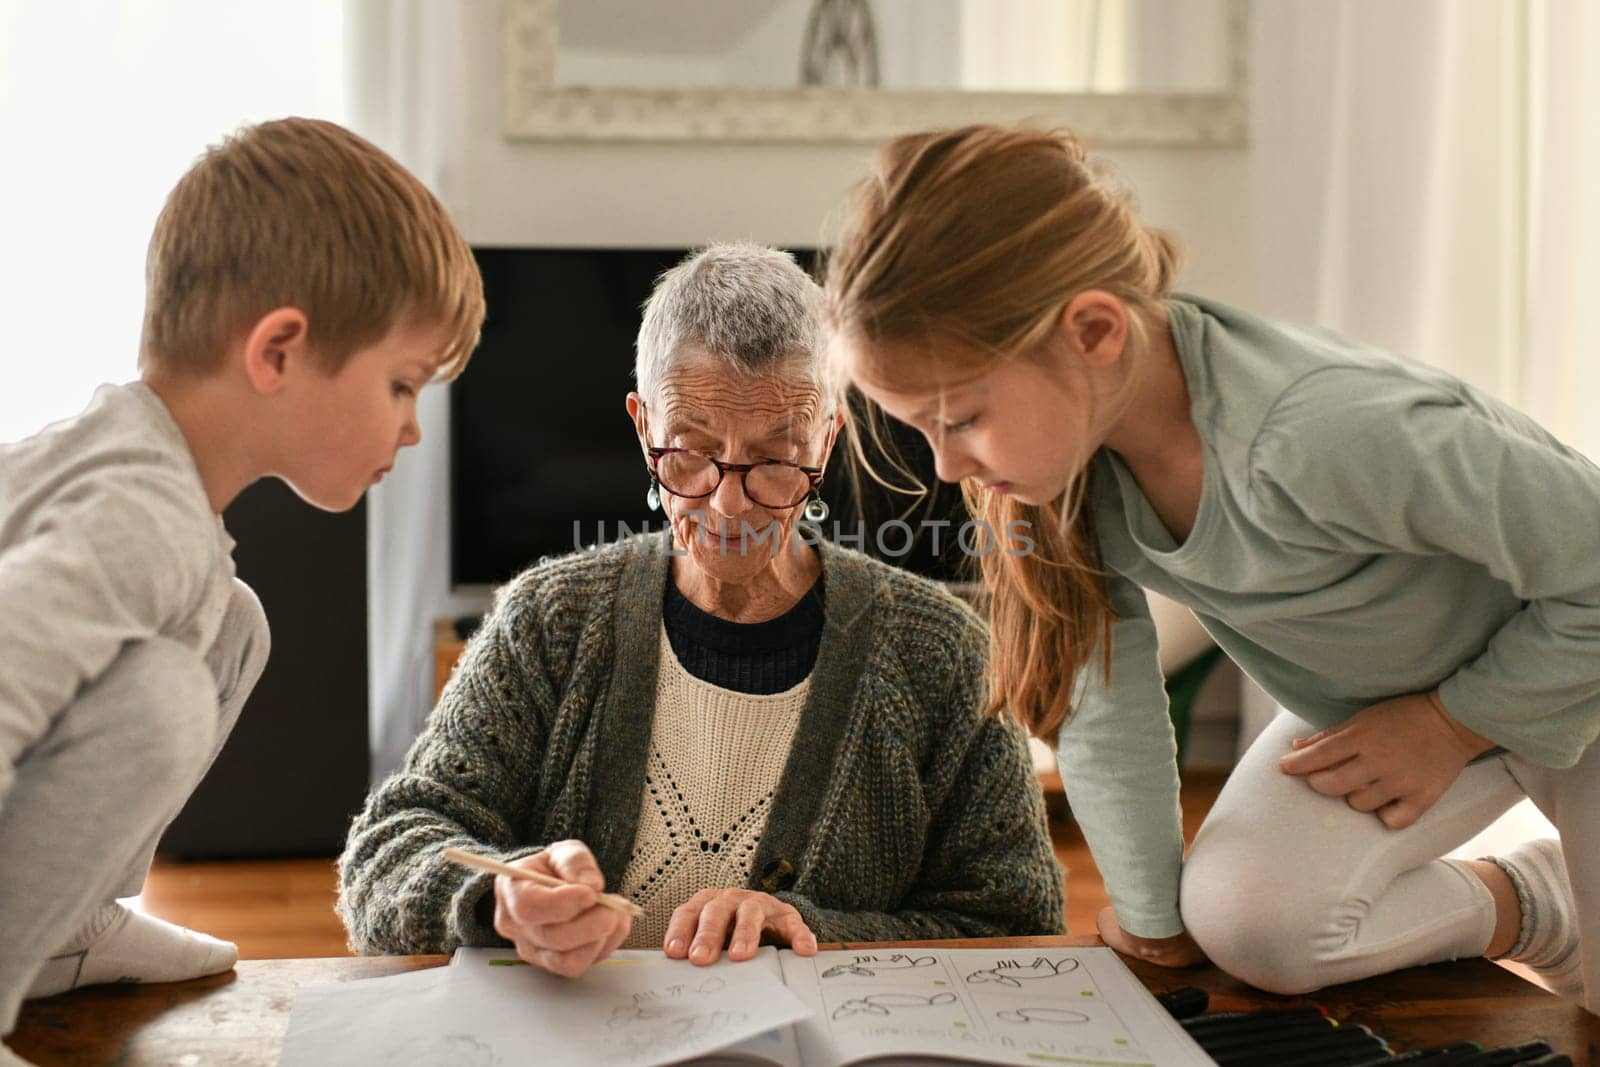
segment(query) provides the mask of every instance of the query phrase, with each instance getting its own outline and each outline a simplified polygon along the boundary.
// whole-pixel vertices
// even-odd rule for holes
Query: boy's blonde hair
[[[438,374],[451,379],[461,372],[475,346],[484,315],[482,281],[472,253],[436,198],[413,175],[378,147],[332,122],[289,117],[246,127],[209,149],[176,184],[158,218],[146,258],[147,299],[139,359],[141,371],[165,375],[205,375],[219,369],[228,347],[272,309],[293,305],[308,316],[308,342],[329,374],[336,373],[355,352],[379,341],[397,326],[437,326],[448,333]]]
[[[1122,191],[1089,166],[1082,143],[1070,132],[975,126],[901,137],[889,142],[855,192],[852,211],[828,261],[826,285],[828,324],[844,344],[830,345],[836,377],[869,380],[896,391],[924,392],[936,371],[947,384],[974,379],[1009,359],[1029,356],[1049,337],[1066,303],[1089,288],[1108,291],[1128,305],[1134,344],[1143,343],[1170,292],[1181,254],[1172,235],[1140,225]],[[1108,670],[1112,613],[1089,511],[1082,506],[1089,473],[1085,469],[1056,502],[1034,507],[966,481],[962,490],[970,510],[997,538],[1025,523],[1035,547],[1024,554],[1005,551],[1011,543],[993,544],[980,558],[992,629],[990,715],[1006,709],[1036,736],[1052,741],[1071,712],[1076,680],[1098,649]],[[849,430],[859,460],[863,434],[882,441],[873,413]]]

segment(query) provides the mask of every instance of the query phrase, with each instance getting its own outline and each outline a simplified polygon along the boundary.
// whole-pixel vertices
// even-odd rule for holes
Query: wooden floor
[[[337,882],[332,858],[255,861],[184,863],[158,861],[153,865],[138,906],[148,914],[237,943],[243,959],[349,956],[342,924],[333,911]]]
[[[343,927],[333,910],[336,886],[333,859],[296,859],[290,860],[192,863],[159,862],[153,867],[140,902],[141,910],[188,927],[236,942],[244,959],[348,956]],[[1096,912],[1108,903],[1102,880],[1075,825],[1067,818],[1051,819],[1057,857],[1067,874],[1067,924],[1072,933],[1094,933]],[[1182,795],[1186,837],[1191,837],[1221,787],[1222,775],[1186,774]]]

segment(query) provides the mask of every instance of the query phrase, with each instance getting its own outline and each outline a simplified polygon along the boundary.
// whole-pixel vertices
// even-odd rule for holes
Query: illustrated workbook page
[[[880,1058],[934,1057],[1035,1067],[1045,1064],[1162,1067],[1208,1067],[1213,1063],[1110,950],[1103,948],[1018,949],[928,949],[832,951],[805,958],[784,951],[779,957],[786,985],[812,1009],[812,1017],[795,1025],[805,1067],[828,1067]]]
[[[535,1062],[545,1067],[653,1067],[718,1052],[772,1031],[785,1031],[808,1011],[784,986],[769,953],[766,961],[698,968],[684,961],[618,959],[604,962],[577,979],[562,979],[524,964],[510,951],[462,949],[450,966],[390,977],[303,989],[298,993],[280,1065],[295,1067],[335,1063],[348,1067],[495,1067]],[[784,1041],[766,1041],[781,1054]]]

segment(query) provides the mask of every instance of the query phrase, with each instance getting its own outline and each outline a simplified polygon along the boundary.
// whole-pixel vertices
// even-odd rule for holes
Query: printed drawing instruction
[[[846,1062],[876,1054],[943,1055],[1028,1064],[1051,1058],[1061,1061],[1135,1065],[1173,1062],[1168,1027],[1153,1027],[1147,1013],[1148,994],[1127,987],[1132,975],[1093,956],[1107,950],[1063,948],[1019,950],[953,950],[833,952],[812,959],[782,954],[785,982],[815,1010],[814,1019],[798,1024],[802,1051],[806,1063]]]

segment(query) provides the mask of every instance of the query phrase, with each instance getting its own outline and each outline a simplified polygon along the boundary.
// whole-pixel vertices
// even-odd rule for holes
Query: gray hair
[[[827,402],[826,376],[821,356],[823,292],[787,252],[752,243],[724,243],[707,246],[660,275],[647,302],[636,344],[635,376],[638,390],[648,402],[685,345],[696,345],[745,375],[790,375],[815,384]]]

